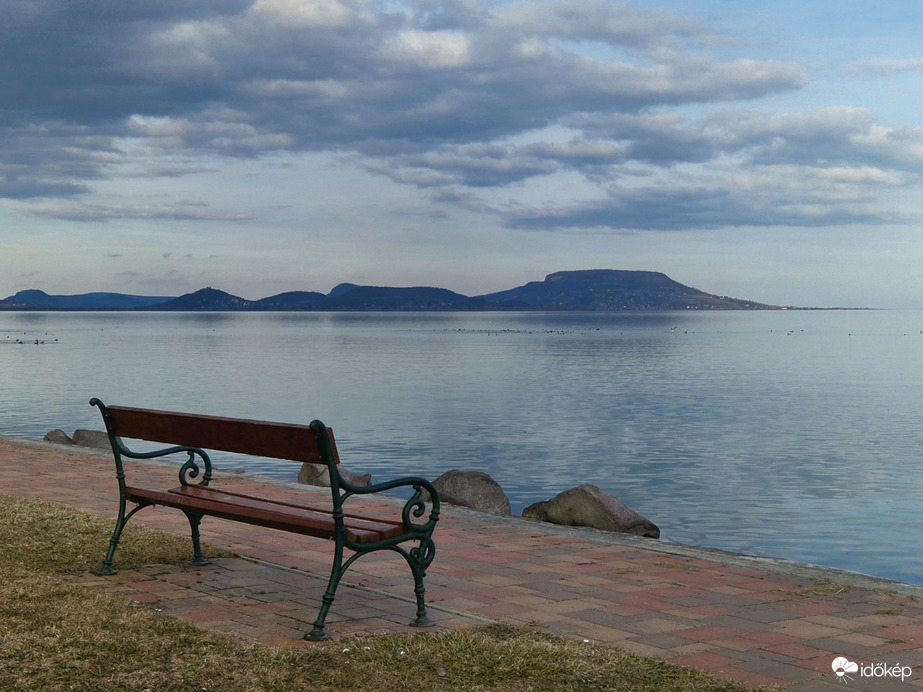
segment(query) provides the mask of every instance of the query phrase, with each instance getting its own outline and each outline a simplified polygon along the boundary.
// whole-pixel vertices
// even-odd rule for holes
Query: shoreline
[[[792,690],[823,689],[836,683],[834,661],[880,662],[923,670],[923,606],[920,587],[847,572],[581,528],[576,529],[445,506],[436,531],[437,557],[427,571],[426,597],[439,633],[476,627],[490,621],[523,629],[561,635],[594,646],[608,647],[710,672],[720,678]],[[301,639],[322,600],[334,546],[328,541],[286,535],[245,524],[215,519],[202,529],[205,542],[239,557],[216,557],[209,566],[153,566],[122,570],[115,579],[86,573],[72,576],[74,583],[156,609],[167,616],[256,643],[297,648],[312,646]],[[5,494],[54,502],[111,519],[118,505],[112,459],[105,452],[0,436],[0,480]],[[329,623],[333,638],[342,641],[358,634],[420,634],[407,624],[414,606],[413,589],[394,555],[389,559],[360,560],[351,566]],[[298,502],[321,500],[330,490],[259,478],[249,473],[226,473],[218,481],[230,491]],[[151,508],[133,521],[188,538],[189,524],[181,512]],[[136,461],[130,469],[160,488],[176,485],[176,463]],[[362,498],[363,508],[386,515],[403,503],[399,499]],[[101,558],[106,536],[100,536]]]
[[[446,510],[471,521],[502,525],[521,530],[537,530],[551,535],[579,539],[601,544],[638,548],[668,555],[719,562],[732,566],[765,571],[777,574],[821,581],[827,581],[847,587],[888,592],[923,600],[923,586],[840,568],[790,560],[786,558],[754,555],[717,548],[677,542],[662,538],[654,539],[623,533],[606,531],[590,527],[571,527],[514,516],[497,515],[455,505],[446,505]],[[108,452],[90,447],[62,444],[9,436],[0,434],[0,443],[4,442],[43,449],[55,449],[65,452],[75,452],[89,456],[108,458]],[[281,480],[242,470],[215,470],[215,477],[243,477],[256,482],[299,490],[316,490],[320,487]],[[142,462],[148,465],[178,468],[179,463],[158,459],[152,459]],[[383,495],[375,498],[385,504],[404,505],[402,500]]]

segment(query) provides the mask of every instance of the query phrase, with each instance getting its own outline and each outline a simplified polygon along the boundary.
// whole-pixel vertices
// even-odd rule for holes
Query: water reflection
[[[85,404],[92,395],[114,403],[305,423],[317,416],[335,428],[345,464],[381,478],[415,472],[434,477],[451,468],[481,469],[501,482],[516,510],[582,482],[594,482],[657,522],[668,539],[812,561],[917,581],[923,561],[912,547],[922,515],[917,461],[923,442],[920,314],[856,312],[590,314],[586,313],[175,313],[0,313],[0,333],[46,332],[61,340],[52,348],[0,347],[2,433],[39,438],[51,428],[101,427],[96,412]],[[226,462],[292,481],[298,468],[230,458]]]

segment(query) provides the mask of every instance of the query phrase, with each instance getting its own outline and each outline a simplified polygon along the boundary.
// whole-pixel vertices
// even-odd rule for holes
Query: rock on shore
[[[655,524],[627,506],[615,497],[590,484],[584,484],[563,492],[551,499],[533,504],[524,509],[522,515],[525,518],[570,526],[586,526],[608,531],[627,533],[654,538],[660,538],[660,530]]]
[[[438,477],[433,483],[439,493],[440,500],[447,503],[471,508],[489,513],[507,516],[511,516],[511,506],[509,500],[499,484],[487,474],[479,471],[450,470]]]
[[[59,444],[75,445],[79,446],[105,450],[110,450],[111,448],[107,433],[100,431],[81,429],[75,430],[73,436],[68,436],[62,429],[56,429],[49,432],[44,436],[43,441]]]
[[[70,445],[74,444],[74,440],[61,429],[55,429],[50,431],[44,436],[43,441],[58,444],[63,444]]]
[[[330,487],[330,476],[326,465],[304,462],[298,476],[298,483],[323,487]],[[339,465],[339,470],[340,476],[348,482],[358,486],[367,486],[371,484],[371,474],[356,474]]]
[[[99,449],[110,450],[111,446],[107,433],[100,431],[79,429],[74,431],[73,438],[75,445]]]

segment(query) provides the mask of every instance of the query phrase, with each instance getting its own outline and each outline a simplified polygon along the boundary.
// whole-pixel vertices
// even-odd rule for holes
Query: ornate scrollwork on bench
[[[181,485],[185,486],[192,485],[189,480],[199,477],[200,469],[195,459],[198,455],[202,460],[204,468],[204,472],[202,478],[197,485],[207,486],[212,476],[212,467],[210,457],[205,451],[195,448],[187,448],[188,460],[180,467],[179,474],[179,478]]]

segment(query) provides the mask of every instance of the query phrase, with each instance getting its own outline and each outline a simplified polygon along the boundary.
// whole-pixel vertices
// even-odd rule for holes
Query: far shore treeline
[[[327,294],[308,291],[292,291],[257,300],[249,300],[209,287],[177,297],[132,295],[119,293],[90,293],[78,295],[49,295],[40,290],[24,290],[0,301],[0,311],[111,311],[115,310],[174,311],[487,311],[510,310],[641,311],[664,310],[728,310],[783,309],[776,306],[711,294],[679,283],[660,272],[601,269],[556,272],[548,275],[545,279],[500,292],[470,297],[442,288],[428,287],[389,287],[363,286],[347,283],[340,284]]]

